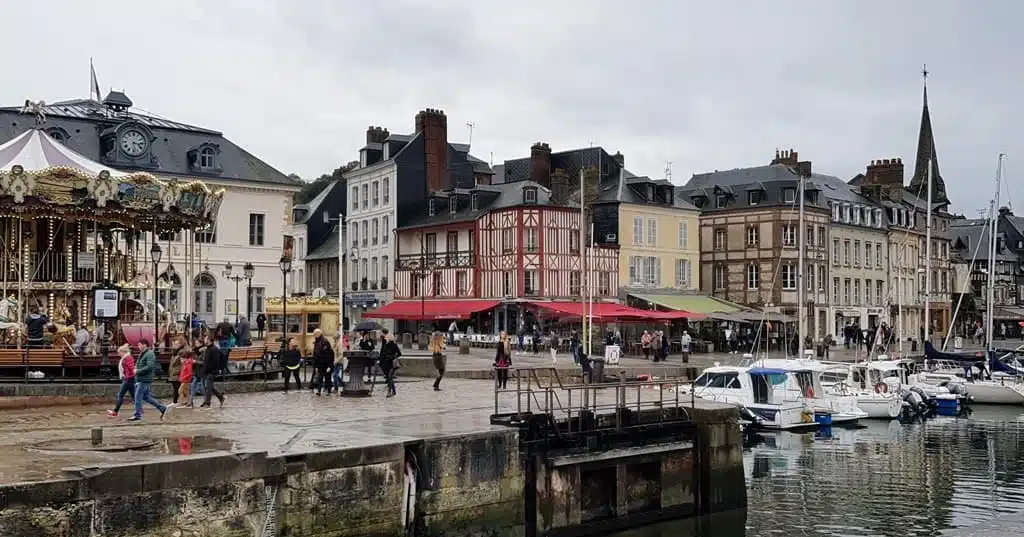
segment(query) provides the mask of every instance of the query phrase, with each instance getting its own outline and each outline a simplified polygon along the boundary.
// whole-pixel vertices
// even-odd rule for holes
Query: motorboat
[[[934,348],[930,342],[925,342],[925,356],[930,366],[928,371],[919,376],[924,383],[958,383],[963,385],[973,402],[980,404],[1019,405],[1024,404],[1024,384],[1021,379],[1016,358],[1009,354],[1000,359],[995,350],[986,358],[985,353],[972,353],[966,354],[942,352]],[[976,368],[981,374],[975,373]],[[976,378],[986,376],[991,378]]]
[[[788,372],[784,382],[777,383],[774,389],[783,391],[786,397],[801,397],[808,401],[814,411],[828,411],[831,415],[831,424],[836,425],[850,425],[869,417],[869,413],[859,407],[859,399],[857,395],[850,393],[845,394],[826,389],[823,382],[823,374],[831,368],[827,364],[813,359],[763,359],[756,363],[759,368],[784,370]]]
[[[811,401],[799,394],[776,388],[781,384],[785,384],[793,373],[788,370],[756,367],[722,366],[717,364],[704,370],[693,384],[693,392],[696,397],[731,404],[741,408],[742,414],[749,417],[749,427],[783,430],[815,429],[822,423],[831,423],[831,413],[825,410],[815,411]]]
[[[943,415],[958,415],[963,411],[969,399],[967,390],[958,378],[942,374],[932,374],[918,371],[915,362],[909,359],[890,360],[886,355],[880,355],[877,360],[859,362],[850,367],[853,373],[851,380],[855,386],[871,387],[877,393],[896,393],[911,411],[921,416],[934,412]]]
[[[821,381],[824,388],[827,392],[842,396],[851,396],[855,397],[857,407],[866,413],[868,419],[877,419],[890,420],[898,418],[906,406],[898,391],[890,391],[887,386],[883,389],[867,382],[866,366],[843,363],[826,364],[827,369],[821,372]]]

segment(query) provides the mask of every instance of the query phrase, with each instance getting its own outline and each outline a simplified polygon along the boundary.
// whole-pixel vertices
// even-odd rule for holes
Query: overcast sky
[[[393,132],[410,133],[416,111],[428,107],[444,109],[448,116],[450,141],[469,141],[467,122],[474,122],[473,154],[495,162],[527,155],[532,142],[545,141],[556,151],[596,144],[623,153],[632,172],[661,178],[670,160],[674,183],[683,184],[693,173],[768,163],[776,148],[794,148],[820,172],[851,178],[873,158],[901,157],[912,163],[921,113],[921,67],[928,63],[930,104],[941,170],[956,211],[976,216],[992,196],[997,153],[1007,152],[1007,176],[1019,186],[1024,169],[1024,144],[1021,140],[1022,46],[1015,33],[1024,17],[1024,3],[1005,1],[791,1],[519,0],[515,2],[434,0],[373,2],[341,0],[150,1],[3,0],[0,4],[6,47],[0,103],[14,106],[29,98],[51,101],[89,97],[89,59],[93,56],[101,88],[124,89],[140,109],[171,119],[215,129],[283,171],[313,178],[357,157],[368,125],[382,125]],[[1008,192],[1024,214],[1024,187],[1012,186]]]

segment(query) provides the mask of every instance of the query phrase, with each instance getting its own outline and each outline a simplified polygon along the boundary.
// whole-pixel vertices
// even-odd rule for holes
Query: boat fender
[[[810,398],[815,398],[815,393],[813,388],[812,387],[808,387],[807,393],[807,397]]]
[[[874,387],[876,393],[886,393],[890,390],[889,389],[888,385],[882,382],[878,382]]]

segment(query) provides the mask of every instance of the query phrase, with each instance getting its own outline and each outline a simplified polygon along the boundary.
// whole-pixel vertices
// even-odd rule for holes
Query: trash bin
[[[604,373],[605,361],[603,357],[599,357],[591,360],[591,382],[596,383],[604,382]]]
[[[470,343],[468,338],[464,337],[460,339],[458,344],[459,348],[458,353],[461,354],[470,354]]]

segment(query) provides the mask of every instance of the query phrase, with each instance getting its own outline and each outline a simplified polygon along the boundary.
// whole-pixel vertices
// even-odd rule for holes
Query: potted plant
[[[380,289],[387,289],[388,282],[388,278],[382,278],[380,281]]]
[[[355,281],[351,283],[351,287],[353,291],[357,291],[358,289],[358,282],[355,282]]]
[[[368,287],[368,278],[364,277],[361,281],[361,288],[362,290],[366,290]]]
[[[378,288],[378,282],[376,281],[374,281],[370,283],[370,289],[373,290],[377,290]]]

